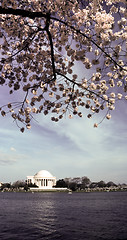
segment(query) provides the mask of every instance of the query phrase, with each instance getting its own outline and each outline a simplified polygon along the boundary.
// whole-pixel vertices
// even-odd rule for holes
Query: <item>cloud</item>
[[[10,150],[15,152],[17,150],[13,147],[11,147]]]
[[[57,123],[57,125],[50,120],[45,121],[45,119],[44,118],[41,122],[41,125],[35,124],[33,124],[32,133],[30,133],[30,135],[34,133],[34,138],[36,134],[37,137],[38,135],[38,142],[35,142],[36,147],[40,147],[39,146],[43,141],[43,146],[47,146],[46,147],[51,144],[52,146],[53,147],[57,149],[66,149],[67,152],[69,149],[73,149],[73,151],[81,151],[81,150],[80,146],[76,143],[75,139],[72,138],[67,129],[65,124],[61,122],[59,123]],[[39,140],[39,139],[41,139],[40,143]],[[44,138],[44,142],[43,140]]]
[[[3,159],[5,160],[0,160],[0,165],[10,165],[15,164],[16,161],[11,159],[6,159],[8,160]]]
[[[11,159],[8,155],[4,154],[6,155],[2,154],[4,155],[0,155],[0,165],[11,165],[16,163],[16,159],[13,159],[11,156]]]
[[[23,135],[10,118],[0,118],[1,122],[0,135],[0,175],[3,179],[8,177],[9,181],[12,179],[25,178],[26,175],[33,174],[42,169],[46,169],[50,171],[58,178],[81,176],[87,176],[92,180],[100,180],[102,179],[106,181],[112,180],[115,182],[123,182],[127,180],[126,173],[127,166],[126,161],[127,150],[126,146],[127,134],[127,127],[126,123],[127,113],[124,109],[119,107],[116,112],[113,113],[110,121],[104,120],[97,129],[93,128],[94,122],[98,122],[98,116],[88,120],[86,117],[80,118],[75,117],[71,120],[66,116],[60,122],[55,123],[50,120],[50,116],[45,116],[42,114],[38,115],[37,118],[39,123],[33,121],[31,131],[26,130]]]
[[[5,153],[5,150],[0,150],[0,165],[11,165],[16,163],[17,161],[17,156],[12,154],[10,154],[9,150],[8,152],[6,151]]]

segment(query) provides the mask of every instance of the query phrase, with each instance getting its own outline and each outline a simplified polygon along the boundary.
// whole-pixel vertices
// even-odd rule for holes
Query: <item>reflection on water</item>
[[[39,239],[46,240],[85,240],[111,240],[109,239],[117,240],[123,240],[127,238],[126,222],[127,216],[127,206],[126,202],[127,196],[127,192],[101,193],[73,193],[71,196],[66,193],[37,193],[33,194],[29,193],[4,193],[0,193],[0,239],[3,240],[39,240]]]

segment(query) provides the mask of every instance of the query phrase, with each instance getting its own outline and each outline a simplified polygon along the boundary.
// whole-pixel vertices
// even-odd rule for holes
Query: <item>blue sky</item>
[[[4,118],[0,115],[0,182],[13,182],[17,180],[25,180],[27,175],[33,175],[40,170],[48,170],[59,179],[67,177],[80,177],[85,176],[89,177],[91,181],[98,181],[103,180],[107,182],[112,180],[116,183],[127,183],[127,126],[126,122],[127,116],[127,112],[125,102],[119,102],[117,108],[114,112],[111,120],[106,120],[97,128],[93,127],[94,122],[99,122],[100,118],[98,114],[94,119],[87,119],[85,115],[81,118],[76,117],[72,119],[65,118],[56,124],[50,120],[50,116],[38,115],[38,122],[33,122],[31,130],[27,130],[22,134],[9,116]],[[1,88],[0,101],[6,100],[5,93]]]

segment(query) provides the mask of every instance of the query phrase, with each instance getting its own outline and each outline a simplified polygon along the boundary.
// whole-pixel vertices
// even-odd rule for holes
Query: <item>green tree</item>
[[[114,182],[110,181],[106,184],[107,187],[116,186],[117,186]]]
[[[56,182],[56,186],[54,186],[60,188],[58,187],[63,188],[64,188],[68,187],[68,184],[63,180],[65,179],[61,179]]]
[[[35,183],[33,184],[34,183],[29,183],[28,185],[29,189],[30,187],[33,188],[38,188],[38,187]]]
[[[73,190],[71,191],[76,191],[78,188],[77,183],[75,182],[70,182],[69,185],[69,189]]]
[[[9,183],[3,183],[0,188],[2,190],[6,188],[9,189],[11,188],[11,184]]]
[[[90,179],[88,177],[84,176],[83,178],[82,176],[82,184],[81,185],[82,189],[84,189],[89,186],[90,182]]]
[[[106,187],[106,183],[102,180],[98,182],[97,185],[100,189],[101,188]]]
[[[95,182],[93,182],[89,185],[89,189],[90,187],[92,189],[97,187],[97,183]]]
[[[12,184],[12,187],[15,188],[21,188],[19,187],[23,188],[26,184],[26,182],[22,180],[18,180]]]

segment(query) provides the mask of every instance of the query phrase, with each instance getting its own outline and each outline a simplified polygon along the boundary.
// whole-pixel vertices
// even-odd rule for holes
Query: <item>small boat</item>
[[[69,189],[68,194],[72,194],[72,190],[70,190]]]

